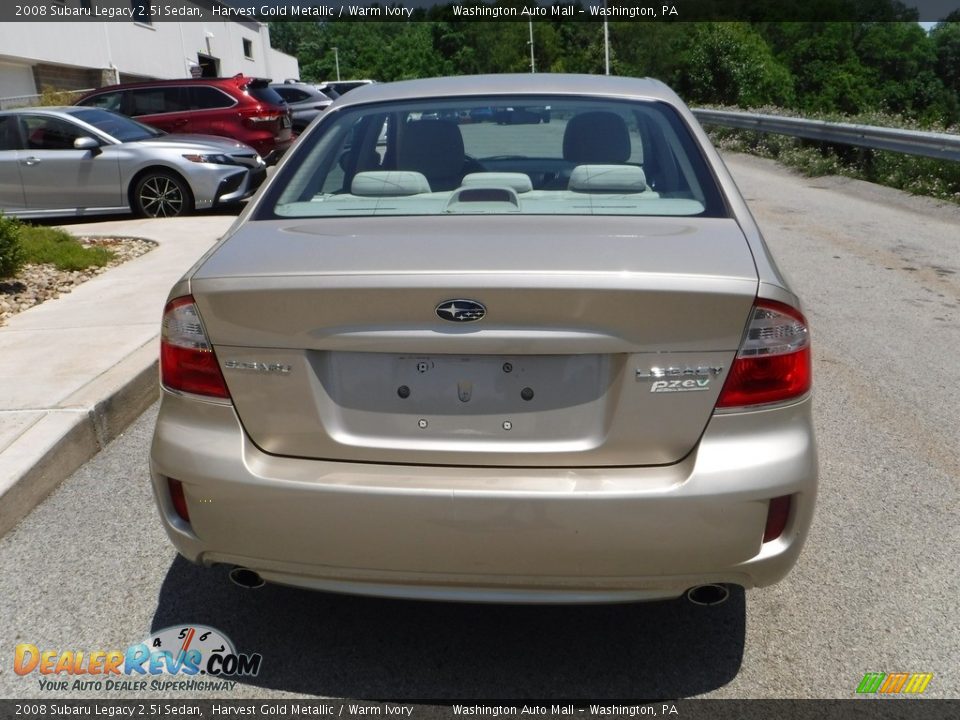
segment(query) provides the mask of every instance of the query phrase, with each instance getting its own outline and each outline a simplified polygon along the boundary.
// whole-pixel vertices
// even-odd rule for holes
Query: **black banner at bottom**
[[[897,720],[955,720],[960,717],[960,700],[931,700],[916,698],[860,698],[853,700],[684,700],[632,701],[474,701],[420,700],[408,702],[387,702],[324,700],[120,700],[0,700],[0,718],[60,718],[64,717],[131,718],[146,720],[245,718],[256,720],[276,718],[405,718],[429,720],[497,718],[511,720],[589,718],[593,720],[620,720],[624,718],[673,718],[689,720],[871,720],[875,718]]]

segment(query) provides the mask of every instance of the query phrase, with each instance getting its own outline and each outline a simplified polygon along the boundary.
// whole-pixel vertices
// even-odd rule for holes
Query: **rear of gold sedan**
[[[704,585],[764,586],[779,581],[795,563],[810,525],[816,493],[817,461],[810,412],[809,328],[715,153],[680,101],[658,82],[560,75],[533,83],[526,75],[462,78],[377,85],[351,93],[307,133],[235,229],[174,288],[164,314],[161,355],[163,397],[150,458],[154,488],[163,523],[176,548],[190,561],[246,568],[236,577],[339,592],[427,599],[505,602],[607,602],[670,598]],[[471,123],[471,106],[551,106],[550,126]]]

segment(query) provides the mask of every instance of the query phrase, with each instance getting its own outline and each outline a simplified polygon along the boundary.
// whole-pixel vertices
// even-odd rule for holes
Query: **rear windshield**
[[[261,102],[279,106],[285,105],[285,101],[276,91],[263,81],[252,81],[246,86],[245,91],[251,96]]]
[[[666,103],[579,98],[498,96],[494,97],[354,106],[326,116],[318,130],[305,136],[271,188],[260,217],[316,217],[477,213],[481,214],[723,216],[727,213],[718,187],[695,140],[678,114]]]

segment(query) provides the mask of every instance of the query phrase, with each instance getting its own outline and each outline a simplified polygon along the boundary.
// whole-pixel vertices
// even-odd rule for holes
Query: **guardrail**
[[[793,136],[826,142],[885,150],[926,157],[956,161],[960,161],[960,135],[834,122],[733,111],[724,111],[705,109],[693,109],[694,114],[702,124],[711,124],[726,127]]]

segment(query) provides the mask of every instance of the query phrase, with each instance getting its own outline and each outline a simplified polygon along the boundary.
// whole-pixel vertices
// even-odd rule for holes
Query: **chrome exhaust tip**
[[[687,599],[693,604],[701,606],[715,606],[720,605],[727,601],[730,595],[730,591],[726,585],[718,584],[706,584],[693,587],[688,590],[686,594]]]
[[[237,586],[247,589],[256,589],[264,586],[265,582],[257,572],[243,567],[234,567],[229,574],[229,579]]]

